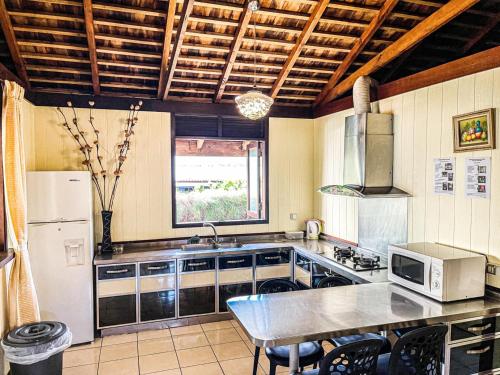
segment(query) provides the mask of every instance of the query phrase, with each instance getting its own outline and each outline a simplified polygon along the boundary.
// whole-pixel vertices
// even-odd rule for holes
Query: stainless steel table
[[[500,313],[500,301],[489,297],[466,301],[443,304],[391,283],[382,283],[364,284],[340,287],[263,295],[257,295],[234,298],[228,301],[229,309],[236,320],[240,323],[251,342],[260,347],[268,347],[290,345],[290,374],[298,374],[298,343],[319,340],[353,334],[388,330],[397,328],[451,321],[496,313]]]

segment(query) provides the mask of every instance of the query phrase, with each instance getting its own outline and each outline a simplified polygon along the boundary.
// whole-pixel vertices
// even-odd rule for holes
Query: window
[[[199,226],[204,222],[211,222],[217,225],[228,225],[268,223],[267,196],[268,192],[267,171],[267,142],[268,126],[267,121],[254,122],[235,117],[223,116],[195,116],[173,115],[172,128],[172,179],[173,227]]]

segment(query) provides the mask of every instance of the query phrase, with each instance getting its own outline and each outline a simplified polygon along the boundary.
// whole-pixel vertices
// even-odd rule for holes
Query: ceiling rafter
[[[369,75],[404,53],[429,35],[481,0],[451,0],[433,13],[409,32],[404,35],[341,82],[327,93],[322,103],[325,104],[351,89],[356,79],[364,75]]]
[[[0,0],[0,21],[1,27],[5,37],[7,44],[9,50],[18,76],[25,84],[28,89],[30,86],[29,80],[24,60],[20,51],[13,28],[13,26],[8,12],[6,7],[5,0]]]
[[[173,52],[171,56],[168,71],[166,77],[166,82],[165,89],[163,95],[163,100],[167,99],[169,90],[171,85],[180,52],[188,22],[188,19],[192,11],[194,4],[194,0],[185,0],[183,6],[181,15],[180,22],[177,28],[176,40],[174,45]]]
[[[223,69],[222,75],[216,88],[215,93],[216,91],[214,101],[219,103],[224,93],[225,88],[238,54],[238,52],[241,46],[248,27],[248,25],[252,16],[252,11],[246,5],[240,15],[239,24],[235,34],[235,37],[231,43],[230,52],[227,57],[225,65]],[[247,5],[247,2],[244,3]]]
[[[97,62],[97,55],[95,37],[94,24],[93,19],[92,0],[84,0],[83,5],[85,24],[85,28],[87,37],[89,58],[92,75],[92,85],[94,94],[96,95],[100,94],[99,73],[99,68]]]
[[[487,23],[476,33],[472,37],[461,49],[461,54],[465,54],[471,50],[474,46],[486,36],[489,32],[493,30],[500,21],[500,11],[490,17]]]
[[[285,63],[282,69],[273,85],[270,92],[270,96],[273,98],[277,97],[280,90],[297,60],[303,49],[317,25],[320,19],[327,8],[330,0],[321,0],[315,7],[305,25],[303,30]]]
[[[352,64],[370,41],[380,27],[387,18],[398,3],[399,0],[386,0],[379,12],[373,17],[368,28],[366,28],[361,37],[357,40],[352,48],[345,58],[341,65],[338,67],[325,86],[322,91],[315,100],[316,105],[322,102],[322,101],[330,90],[336,85],[348,70]]]
[[[159,81],[158,88],[158,98],[163,97],[165,90],[167,82],[166,81],[166,75],[168,70],[168,66],[170,54],[171,44],[174,26],[174,20],[177,6],[176,5],[176,0],[169,0],[168,4],[168,8],[164,34],[163,47]]]

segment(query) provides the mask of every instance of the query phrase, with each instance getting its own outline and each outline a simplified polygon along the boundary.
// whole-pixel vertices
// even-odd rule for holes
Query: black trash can
[[[62,375],[63,352],[71,343],[71,334],[66,325],[59,322],[46,321],[44,322],[34,323],[21,326],[9,332],[2,341],[2,347],[4,350],[6,359],[10,362],[10,375]]]

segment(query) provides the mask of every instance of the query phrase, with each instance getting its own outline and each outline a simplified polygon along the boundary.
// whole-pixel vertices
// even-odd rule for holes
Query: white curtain
[[[2,119],[2,139],[5,197],[5,206],[6,210],[8,246],[14,250],[15,256],[10,275],[8,291],[8,315],[10,329],[30,322],[39,321],[40,317],[37,298],[32,276],[27,247],[26,188],[25,158],[24,151],[21,118],[21,108],[25,90],[15,82],[5,81],[3,96]]]

